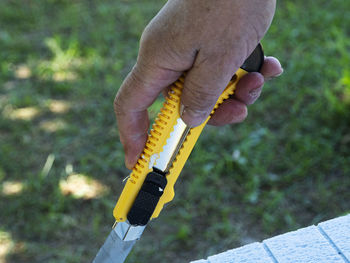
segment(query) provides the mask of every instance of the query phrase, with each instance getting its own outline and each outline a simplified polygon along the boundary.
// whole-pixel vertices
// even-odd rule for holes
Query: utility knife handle
[[[170,90],[161,110],[156,119],[149,134],[147,142],[143,151],[132,171],[114,209],[113,214],[117,222],[121,222],[126,221],[129,212],[135,201],[141,189],[148,174],[153,171],[154,158],[161,152],[175,126],[180,115],[180,99],[184,83],[184,77],[182,76],[172,85]],[[235,89],[238,82],[249,71],[259,71],[264,57],[260,44],[246,61],[248,61],[247,68],[244,64],[236,73],[219,98],[209,117],[199,126],[191,128],[169,171],[166,176],[167,183],[163,193],[160,198],[150,219],[157,218],[164,205],[169,202],[174,198],[174,185],[198,138],[207,122],[220,104],[234,94]],[[255,58],[251,59],[254,54]]]

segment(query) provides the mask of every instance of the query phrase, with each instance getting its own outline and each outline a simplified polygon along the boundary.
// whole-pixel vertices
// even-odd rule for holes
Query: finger
[[[274,57],[266,57],[264,61],[264,63],[260,71],[260,72],[265,78],[265,80],[268,80],[272,78],[280,76],[283,72],[283,69],[278,59]]]
[[[266,57],[260,73],[254,72],[256,73],[250,73],[244,76],[239,82],[237,86],[235,94],[235,98],[236,98],[247,105],[253,104],[259,97],[261,93],[263,85],[264,85],[264,81],[267,81],[272,78],[279,76],[283,73],[283,69],[280,63],[276,58],[272,57]]]
[[[277,59],[273,57],[266,57],[261,72],[263,74],[257,73],[249,73],[242,78],[237,85],[235,94],[233,99],[228,100],[219,107],[215,112],[208,123],[209,124],[219,126],[227,124],[241,122],[246,118],[244,113],[245,107],[236,101],[242,102],[247,105],[253,104],[259,97],[261,93],[264,82],[266,79],[279,76],[283,73],[283,69],[281,65]]]
[[[221,104],[219,108],[216,109],[215,113],[211,118],[208,123],[208,124],[216,126],[222,126],[228,124],[240,123],[241,122],[247,117],[248,113],[247,106],[242,102],[235,99],[228,99]]]
[[[242,102],[247,105],[253,104],[258,98],[260,96],[264,82],[264,76],[261,74],[257,72],[251,72],[253,73],[249,73],[243,77],[242,78],[237,84],[237,85],[234,97],[238,100]]]
[[[191,127],[194,127],[199,125],[207,118],[214,106],[219,96],[223,91],[232,76],[232,69],[238,68],[224,56],[215,56],[202,51],[200,51],[197,56],[194,65],[191,70],[187,73],[181,98],[181,117],[185,123]]]
[[[154,101],[163,88],[174,82],[179,76],[180,73],[160,68],[146,66],[141,64],[136,64],[123,83],[116,96],[114,103],[114,107],[117,120],[120,139],[123,145],[125,153],[125,164],[127,168],[131,169],[135,164],[145,145],[147,138],[147,133],[149,126],[149,121],[147,111],[147,109]]]

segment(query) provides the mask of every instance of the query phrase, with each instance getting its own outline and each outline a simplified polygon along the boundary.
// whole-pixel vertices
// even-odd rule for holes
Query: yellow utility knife
[[[137,162],[128,178],[123,190],[114,209],[113,214],[116,221],[110,234],[95,258],[94,263],[123,263],[136,241],[140,238],[148,222],[153,219],[158,217],[165,204],[171,201],[174,197],[174,185],[200,134],[211,116],[220,105],[224,101],[234,94],[237,82],[248,72],[259,72],[264,60],[264,55],[260,43],[232,78],[224,91],[219,98],[211,114],[204,123],[197,127],[193,128],[188,127],[182,120],[180,116],[180,100],[184,81],[184,77],[180,77],[171,87],[165,102],[153,125],[143,152]]]

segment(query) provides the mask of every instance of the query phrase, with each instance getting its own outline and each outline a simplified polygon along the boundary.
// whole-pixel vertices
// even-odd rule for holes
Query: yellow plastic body
[[[175,125],[180,115],[179,111],[180,105],[180,99],[184,82],[184,78],[182,77],[173,84],[164,104],[153,125],[151,130],[144,150],[132,171],[114,209],[113,214],[117,222],[122,222],[127,219],[127,215],[148,173],[152,171],[152,167],[150,167],[150,157],[157,153],[161,152]],[[186,138],[167,175],[167,184],[163,194],[160,199],[152,216],[151,219],[157,218],[164,205],[169,202],[174,198],[174,185],[200,134],[211,116],[209,116],[205,122],[199,126],[191,129]],[[230,82],[219,98],[211,114],[212,115],[217,107],[232,94],[233,94],[237,83],[247,72],[240,68],[236,73],[236,77]]]

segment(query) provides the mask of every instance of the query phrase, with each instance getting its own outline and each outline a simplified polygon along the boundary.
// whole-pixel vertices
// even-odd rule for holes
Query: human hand
[[[170,0],[150,23],[142,34],[138,58],[134,67],[124,81],[116,96],[114,106],[118,124],[120,139],[124,147],[126,167],[130,169],[134,166],[146,143],[149,124],[147,109],[155,100],[159,94],[180,77],[183,72],[187,71],[181,100],[183,111],[182,118],[186,124],[193,127],[202,123],[210,113],[220,95],[235,72],[254,49],[265,33],[271,22],[275,7],[275,0],[260,1],[256,0],[249,1],[241,0]],[[210,121],[214,125],[221,125],[243,121],[247,115],[247,105],[252,104],[259,96],[265,79],[280,75],[283,70],[277,59],[270,57],[265,59],[261,73],[250,73],[243,77],[238,84],[234,98],[227,100],[218,108]]]

